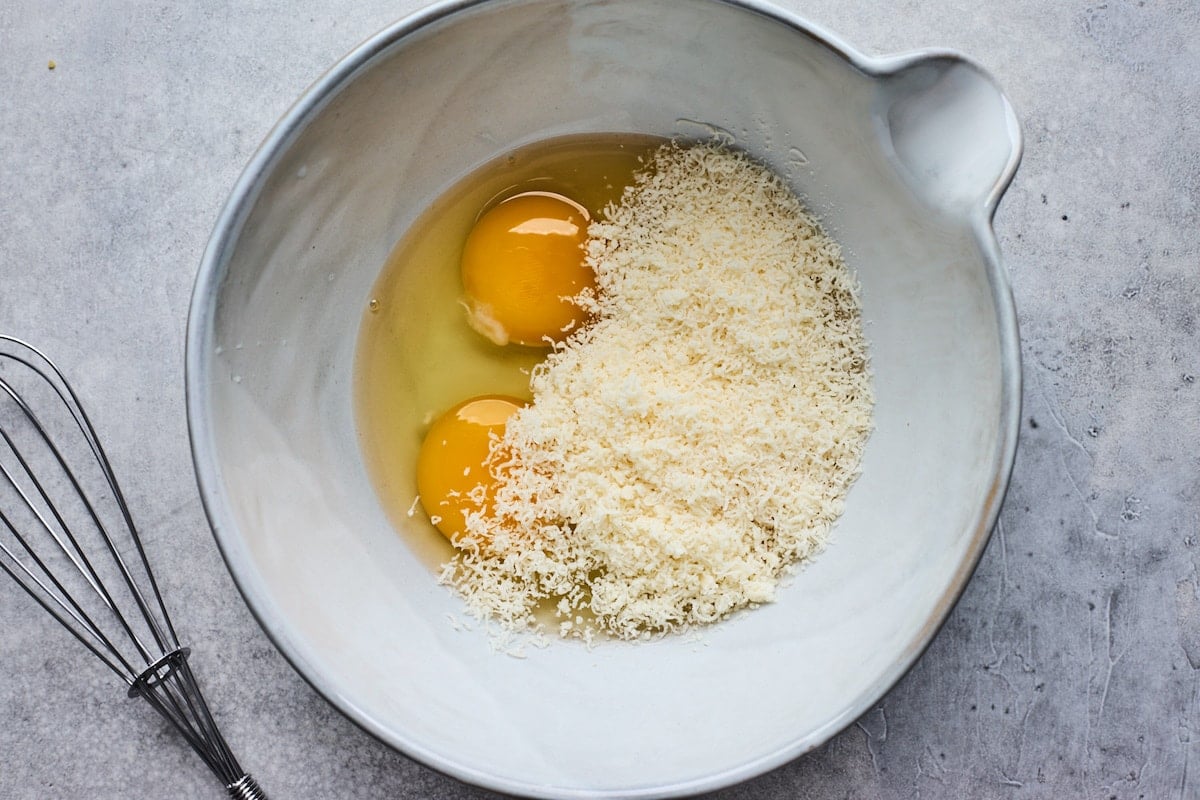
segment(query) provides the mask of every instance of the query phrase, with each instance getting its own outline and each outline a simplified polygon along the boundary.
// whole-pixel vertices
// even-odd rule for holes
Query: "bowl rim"
[[[1024,148],[1016,112],[992,75],[966,56],[952,49],[926,48],[889,56],[866,56],[826,29],[762,0],[703,0],[770,19],[830,50],[870,78],[880,79],[928,59],[950,60],[969,66],[994,87],[1003,104],[1011,147],[1010,157],[979,204],[971,210],[970,225],[985,265],[997,322],[1001,366],[1000,441],[993,463],[992,479],[978,512],[966,552],[930,617],[887,670],[824,725],[778,749],[731,768],[681,782],[616,791],[553,786],[499,777],[457,762],[389,730],[327,680],[301,652],[276,610],[237,530],[234,517],[220,489],[222,481],[207,398],[211,379],[209,367],[216,298],[243,224],[277,160],[330,100],[379,54],[431,25],[494,0],[441,0],[400,19],[363,41],[308,87],[268,133],[247,164],[220,211],[200,263],[189,307],[185,346],[185,404],[193,464],[202,504],[218,547],[237,588],[261,629],[298,674],[347,719],[380,741],[442,774],[485,788],[528,797],[572,799],[678,797],[727,787],[766,773],[825,743],[878,703],[916,663],[948,619],[975,570],[997,522],[1014,464],[1021,416],[1021,359],[1016,311],[1008,276],[1003,267],[993,226],[997,205],[1013,179]]]

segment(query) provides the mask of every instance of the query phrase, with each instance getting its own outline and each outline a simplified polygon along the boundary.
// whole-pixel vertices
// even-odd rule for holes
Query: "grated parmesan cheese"
[[[771,601],[781,576],[822,548],[856,473],[871,424],[872,394],[854,281],[841,258],[839,248],[778,177],[745,156],[714,145],[667,145],[656,151],[620,200],[590,225],[587,258],[597,277],[597,294],[583,299],[594,319],[555,348],[530,376],[534,402],[511,417],[502,439],[494,441],[489,466],[499,481],[492,512],[468,514],[468,545],[446,566],[442,579],[463,594],[472,613],[512,629],[535,628],[538,607],[552,609],[562,635],[590,639],[599,630],[627,640],[712,623],[741,608]]]

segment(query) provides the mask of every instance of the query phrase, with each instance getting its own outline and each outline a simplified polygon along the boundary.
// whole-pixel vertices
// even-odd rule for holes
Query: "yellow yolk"
[[[488,395],[470,399],[453,407],[434,422],[421,445],[417,461],[417,485],[421,504],[436,527],[454,544],[458,544],[466,532],[466,514],[473,511],[489,513],[496,481],[485,462],[489,455],[492,434],[502,436],[509,417],[525,404],[518,399],[498,395]]]
[[[582,206],[560,195],[542,192],[530,192],[512,197],[484,213],[468,235],[460,264],[471,326],[498,345],[514,343],[532,346],[548,346],[547,338],[558,342],[586,320],[586,313],[569,299],[595,285],[593,272],[584,262],[588,215]]]

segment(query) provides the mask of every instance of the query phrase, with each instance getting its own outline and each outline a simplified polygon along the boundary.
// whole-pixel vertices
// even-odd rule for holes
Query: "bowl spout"
[[[876,108],[895,155],[897,166],[914,192],[931,206],[957,212],[979,208],[990,214],[1012,178],[1019,161],[1022,147],[1019,123],[1011,105],[990,74],[956,53],[940,53],[898,59],[880,82]]]

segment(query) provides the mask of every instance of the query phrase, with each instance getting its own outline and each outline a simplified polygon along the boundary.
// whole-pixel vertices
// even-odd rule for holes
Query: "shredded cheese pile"
[[[585,299],[595,320],[555,348],[530,378],[535,401],[512,417],[501,440],[494,442],[490,466],[499,481],[491,511],[468,515],[468,546],[445,567],[442,579],[463,594],[472,612],[516,630],[534,627],[537,607],[552,603],[562,635],[590,638],[599,630],[629,640],[721,620],[735,610],[773,600],[780,577],[822,548],[856,473],[871,425],[872,395],[855,284],[834,243],[778,176],[741,154],[715,146],[669,144],[656,151],[620,200],[589,227],[588,262],[597,275],[597,294]]]

